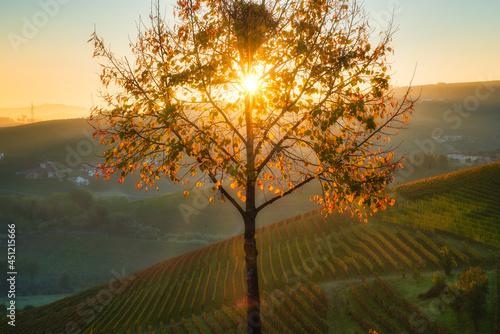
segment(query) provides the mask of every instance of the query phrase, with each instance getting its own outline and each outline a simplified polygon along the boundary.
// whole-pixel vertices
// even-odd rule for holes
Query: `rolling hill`
[[[64,178],[48,178],[28,179],[22,175],[24,171],[40,169],[41,163],[52,162],[57,170],[70,176],[76,176],[83,167],[89,169],[103,161],[102,152],[106,149],[93,140],[93,129],[87,119],[74,119],[56,120],[34,123],[18,126],[0,128],[0,153],[4,154],[0,161],[0,195],[18,194],[27,195],[45,195],[57,192],[68,192],[77,185]],[[170,182],[162,182],[161,190],[157,193],[143,191],[135,189],[134,185],[138,178],[129,178],[122,185],[117,182],[118,176],[107,182],[101,179],[97,180],[82,172],[81,174],[90,180],[88,189],[101,196],[107,196],[124,195],[136,200],[152,197],[176,191]]]
[[[396,180],[398,184],[446,173],[454,170],[455,166],[423,165],[422,159],[415,159],[419,154],[437,156],[454,152],[493,152],[500,149],[500,139],[498,129],[500,125],[500,99],[497,93],[500,89],[500,81],[467,83],[427,85],[413,87],[414,95],[420,97],[410,118],[408,128],[391,138],[396,154],[406,156],[405,168],[397,174]],[[33,180],[27,183],[17,173],[27,169],[36,169],[43,161],[55,161],[63,167],[79,166],[82,160],[89,165],[97,165],[104,149],[91,140],[93,129],[83,117],[75,119],[61,119],[9,127],[0,127],[0,151],[4,156],[0,161],[0,194],[21,193],[42,195],[59,191],[70,191],[72,184],[56,180]],[[158,196],[156,193],[135,190],[134,184],[138,179],[127,179],[123,185],[95,184],[91,189],[95,194],[110,195],[125,195],[137,199]],[[18,109],[0,108],[0,117],[8,117],[3,121],[10,123],[28,108]],[[38,106],[41,115],[51,110],[63,113],[69,106],[51,105]],[[166,182],[162,182],[159,194],[171,193],[180,191]],[[65,113],[66,117],[81,117],[82,112],[89,113],[84,107],[76,111]],[[405,88],[395,88],[396,95],[401,95]],[[495,159],[500,159],[497,153]]]
[[[80,141],[85,140],[92,140],[92,129],[87,119],[79,118],[78,119],[60,120],[54,120],[34,123],[11,127],[0,128],[0,151],[5,154],[5,159],[16,162],[27,162],[34,161],[55,160],[67,164],[66,160],[68,153],[66,146],[74,146],[75,150]],[[96,149],[96,153],[100,152]]]
[[[334,319],[349,317],[349,332],[367,332],[367,328],[381,328],[381,332],[417,331],[414,325],[415,314],[427,324],[423,333],[456,333],[467,326],[462,324],[458,327],[436,314],[428,315],[429,306],[413,300],[413,295],[404,296],[382,278],[394,278],[408,272],[429,274],[439,268],[439,251],[444,245],[451,250],[460,268],[482,264],[490,267],[498,256],[498,249],[463,237],[437,231],[415,230],[403,220],[396,225],[385,223],[394,217],[394,212],[383,213],[367,224],[361,224],[347,215],[338,214],[325,218],[315,210],[261,228],[257,230],[260,259],[260,276],[264,329],[270,333],[324,333],[336,323],[329,316],[331,299],[340,298],[343,307],[338,307]],[[30,333],[61,332],[65,327],[85,333],[139,333],[149,330],[164,333],[220,333],[237,332],[244,320],[244,287],[242,234],[162,262],[128,276],[119,278],[45,306],[23,312],[17,315],[16,333]],[[496,175],[499,164],[493,164],[441,178],[426,180],[424,184],[411,184],[397,189],[399,195],[420,194],[423,204],[432,203],[433,196],[442,196],[444,189],[460,189],[462,185],[487,186]],[[470,196],[481,206],[490,202],[488,196],[477,196],[475,192],[462,191],[463,202],[467,204]],[[494,305],[494,293],[490,291],[485,328],[492,328]],[[358,280],[360,276],[377,278],[374,284]],[[498,274],[494,280],[490,270],[491,287],[498,286]],[[335,290],[335,286],[352,284],[351,288]],[[6,320],[1,320],[0,330],[7,331]],[[411,211],[403,211],[400,218],[415,214]]]
[[[389,210],[389,214],[383,218],[390,222],[429,231],[436,229],[446,231],[500,248],[500,163],[493,163],[444,175],[429,179],[422,180],[399,186],[395,188],[396,192],[401,198],[398,210]]]
[[[420,156],[431,155],[438,156],[458,152],[466,153],[483,152],[491,152],[500,148],[500,133],[498,129],[500,125],[500,81],[487,81],[483,82],[477,82],[413,86],[411,96],[419,98],[415,105],[414,112],[409,118],[408,127],[397,136],[392,137],[391,141],[394,145],[396,153],[405,155],[406,161],[402,164],[406,167],[398,173],[396,179],[397,185],[420,179],[448,173],[455,170],[448,168],[437,167],[425,162],[427,161]],[[401,96],[408,87],[401,87],[394,90],[397,96]],[[491,162],[500,160],[500,156],[496,155],[496,159]]]

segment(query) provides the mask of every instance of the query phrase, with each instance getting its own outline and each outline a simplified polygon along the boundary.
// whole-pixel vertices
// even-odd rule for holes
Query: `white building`
[[[79,177],[81,176],[77,177],[75,181],[77,185],[84,186],[88,186],[89,184],[89,180],[81,177]]]
[[[484,159],[483,156],[479,155],[468,154],[455,152],[447,154],[447,157],[455,162],[463,165],[468,164],[474,163],[478,160]]]

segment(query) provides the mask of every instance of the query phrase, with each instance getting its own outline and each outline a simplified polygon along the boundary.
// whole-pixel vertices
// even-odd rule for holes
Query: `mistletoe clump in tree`
[[[105,105],[94,107],[93,116],[99,122],[94,135],[112,147],[105,152],[104,176],[120,173],[120,181],[137,170],[142,178],[137,187],[151,188],[163,177],[183,184],[210,185],[215,197],[232,203],[243,219],[249,332],[261,333],[255,230],[255,218],[263,209],[309,183],[316,182],[321,190],[312,199],[322,206],[325,214],[338,210],[350,209],[361,217],[394,203],[384,192],[384,187],[400,164],[385,143],[387,135],[404,126],[413,106],[407,95],[397,104],[390,95],[387,56],[390,51],[391,30],[381,34],[377,45],[370,44],[370,28],[363,12],[355,1],[313,0],[292,1],[210,0],[178,0],[175,14],[178,23],[169,27],[159,13],[159,3],[150,17],[150,26],[141,29],[131,50],[135,58],[133,63],[117,58],[104,44],[103,40],[94,33],[95,57],[104,57],[101,80],[108,93],[104,92]],[[263,192],[262,202],[255,200]]]

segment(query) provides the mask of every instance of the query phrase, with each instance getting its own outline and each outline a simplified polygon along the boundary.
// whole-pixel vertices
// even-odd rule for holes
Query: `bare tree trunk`
[[[247,334],[261,334],[260,297],[258,279],[257,252],[255,233],[255,224],[257,213],[255,203],[255,182],[256,178],[255,171],[255,160],[253,126],[252,112],[254,104],[251,92],[247,92],[245,96],[245,116],[247,140],[246,144],[247,164],[248,171],[246,183],[246,201],[245,213],[243,216],[245,226],[244,241],[245,262],[246,270],[247,296]],[[249,49],[249,54],[246,72],[247,75],[251,74],[251,53]]]
[[[247,295],[247,325],[248,323],[247,332],[249,334],[261,334],[262,330],[261,331],[260,298],[258,276],[257,257],[258,253],[256,245],[255,232],[255,214],[251,212],[244,218],[245,226],[245,234],[244,244],[246,273]]]

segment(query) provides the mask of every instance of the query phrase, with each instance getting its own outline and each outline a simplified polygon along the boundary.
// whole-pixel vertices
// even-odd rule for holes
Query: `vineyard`
[[[493,291],[494,317],[493,330],[493,334],[500,334],[500,265],[498,262],[495,268],[494,284]]]
[[[226,311],[238,314],[236,306],[243,303],[245,287],[244,274],[243,241],[240,235],[168,260],[107,285],[98,286],[49,305],[18,314],[19,332],[34,333],[36,328],[43,328],[56,332],[67,326],[82,329],[89,334],[92,327],[93,333],[134,333],[151,327],[157,329],[163,327],[167,330],[195,326],[208,316],[223,318],[228,316]],[[415,238],[403,229],[392,230],[381,225],[362,224],[346,215],[336,215],[325,218],[317,212],[310,212],[261,228],[257,230],[261,257],[260,283],[263,297],[273,303],[273,292],[278,291],[289,297],[294,295],[291,290],[300,281],[303,285],[378,273],[397,272],[402,268],[410,269],[415,267],[433,269],[438,268],[438,254],[442,241],[435,242],[421,232]],[[473,254],[450,246],[458,262],[465,264]],[[279,322],[264,312],[264,320],[267,324],[279,327]],[[220,325],[236,323],[227,319]]]
[[[346,302],[346,312],[367,334],[370,329],[374,329],[379,333],[413,333],[444,334],[449,333],[430,317],[416,306],[395,293],[384,281],[377,276],[375,282],[370,284],[362,277],[362,284],[357,286],[351,283],[350,288],[350,297]]]
[[[296,289],[287,288],[285,292],[278,290],[274,291],[273,294],[262,300],[262,306],[261,310],[263,317],[268,320],[264,323],[264,330],[268,333],[274,333],[279,334],[283,333],[292,334],[299,330],[303,332],[319,334],[328,333],[326,296],[318,286],[314,285],[307,287],[299,283]],[[208,333],[241,333],[246,331],[246,309],[236,306],[228,307],[223,304],[222,308],[209,312],[203,312],[198,316],[193,314],[187,319],[183,317],[178,323],[172,319],[166,327],[161,321],[158,329],[161,334]],[[147,333],[154,330],[151,325],[144,329],[139,325],[136,333]]]
[[[499,163],[444,178],[438,178],[436,183],[427,183],[440,195],[430,196],[421,183],[411,184],[396,189],[399,195],[418,200],[391,212],[381,214],[382,220],[395,224],[373,223],[363,224],[349,215],[337,214],[325,218],[316,210],[257,229],[257,242],[259,250],[259,284],[261,288],[263,325],[267,333],[325,333],[328,329],[326,298],[323,291],[315,284],[381,274],[397,274],[419,270],[434,271],[440,267],[440,248],[446,246],[460,267],[489,260],[483,255],[486,247],[481,246],[480,252],[475,244],[453,240],[434,231],[435,227],[465,236],[466,227],[483,242],[495,246],[499,239],[499,210],[493,200],[500,200],[493,187],[500,186]],[[238,332],[245,320],[245,294],[243,236],[239,235],[164,261],[128,276],[89,289],[48,305],[19,313],[16,318],[16,333],[144,333],[152,331],[165,333],[225,333]],[[348,311],[363,329],[376,329],[383,333],[417,332],[408,325],[410,315],[417,314],[420,319],[429,319],[411,304],[394,293],[378,278],[375,285],[352,286]],[[495,306],[495,327],[498,333],[499,302]],[[445,333],[436,323],[427,333]],[[7,319],[0,320],[0,332],[5,332]],[[498,273],[495,288],[492,292],[498,297]],[[446,183],[460,181],[453,187]],[[476,175],[484,172],[488,178]]]
[[[401,205],[395,210],[391,210],[383,219],[389,222],[429,231],[436,229],[448,231],[495,247],[500,247],[500,204],[500,191],[500,163],[494,163],[433,178],[419,181],[396,187],[396,193],[409,201],[405,205]]]

